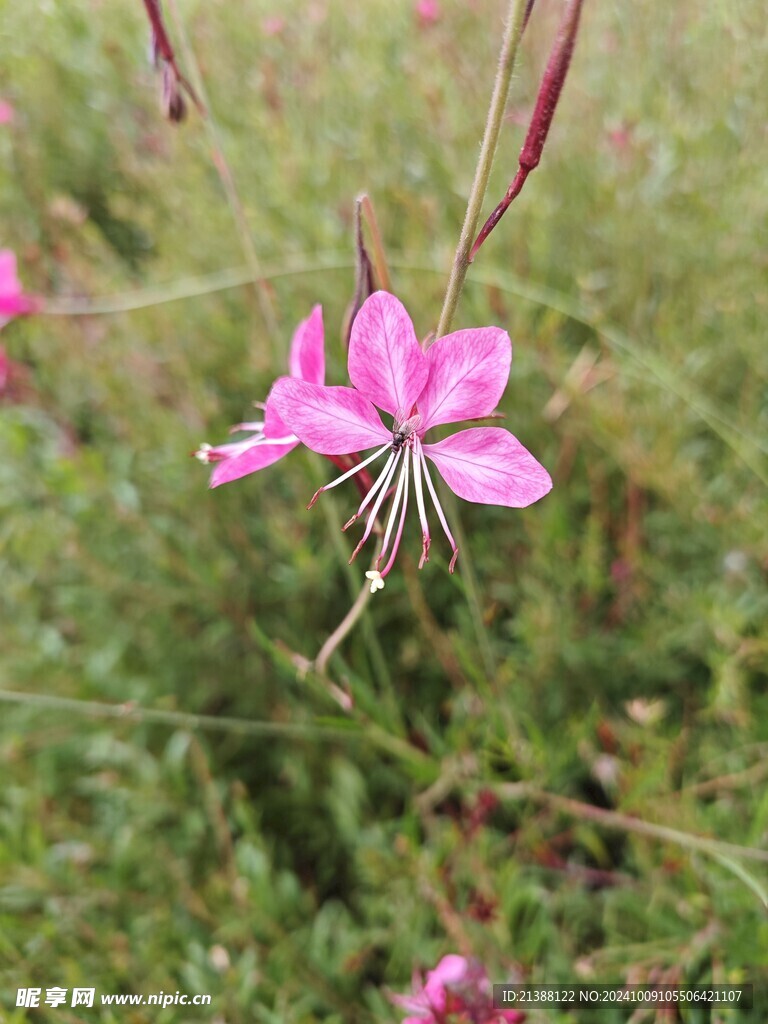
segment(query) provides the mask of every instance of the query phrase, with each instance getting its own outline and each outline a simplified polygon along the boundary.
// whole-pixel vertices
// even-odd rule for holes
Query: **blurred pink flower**
[[[434,24],[440,19],[442,13],[438,0],[416,0],[415,7],[415,12],[419,21],[423,26]]]
[[[249,431],[251,435],[243,440],[215,446],[204,444],[193,454],[203,463],[215,463],[209,485],[213,488],[265,468],[281,459],[299,444],[299,440],[283,422],[269,396],[264,407],[264,420],[236,424],[230,432]],[[315,306],[309,317],[298,325],[292,341],[289,359],[290,376],[320,386],[325,382],[324,332],[321,306]]]
[[[15,115],[15,110],[11,103],[0,98],[0,125],[11,123],[14,119]]]
[[[517,1010],[498,1010],[493,1007],[492,986],[484,967],[479,963],[451,953],[444,957],[433,970],[427,973],[426,980],[423,984],[418,975],[414,976],[413,993],[409,995],[391,995],[391,1000],[395,1005],[413,1015],[405,1018],[402,1024],[519,1024],[525,1020],[525,1014]]]
[[[387,453],[384,468],[344,530],[357,520],[370,505],[366,529],[351,559],[367,540],[399,468],[399,474],[382,545],[373,570],[366,573],[373,592],[382,588],[395,560],[405,522],[411,472],[422,533],[420,569],[427,560],[431,541],[424,498],[426,488],[453,553],[449,571],[453,571],[458,552],[426,463],[429,458],[453,492],[467,501],[522,508],[542,498],[553,486],[549,474],[510,432],[500,428],[467,428],[435,443],[422,443],[426,431],[435,426],[491,416],[501,397],[509,376],[512,352],[508,334],[497,326],[463,330],[441,337],[424,353],[405,309],[396,297],[380,290],[366,300],[352,324],[347,362],[353,387],[324,387],[304,380],[283,378],[274,385],[271,401],[290,430],[309,448],[328,457],[356,453],[375,446],[377,450],[314,495],[310,507],[323,491],[336,486]],[[375,405],[394,417],[392,428],[384,426]],[[387,554],[394,531],[391,553],[383,569],[378,569]]]
[[[10,250],[0,250],[0,329],[12,319],[17,316],[33,312],[39,307],[39,300],[32,296],[24,293],[17,275],[16,255]]]
[[[274,37],[282,34],[286,27],[286,21],[281,15],[272,15],[264,18],[262,22],[262,30],[264,35],[268,37]]]

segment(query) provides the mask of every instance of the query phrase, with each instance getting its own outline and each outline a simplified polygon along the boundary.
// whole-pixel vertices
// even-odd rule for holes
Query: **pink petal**
[[[11,123],[14,119],[15,114],[13,106],[8,101],[0,99],[0,124],[6,124]]]
[[[0,326],[3,326],[13,318],[17,316],[30,313],[36,311],[39,307],[38,303],[33,297],[24,295],[12,296],[6,296],[0,295]]]
[[[17,276],[17,267],[15,254],[11,249],[0,250],[0,296],[15,295],[21,293],[21,286]]]
[[[437,22],[441,16],[440,4],[435,0],[417,0],[415,7],[416,14],[421,24],[425,26],[431,25]]]
[[[276,14],[263,19],[262,24],[262,30],[265,36],[276,36],[281,34],[284,30],[286,26],[285,19]]]
[[[437,1011],[445,1010],[446,1000],[445,988],[460,984],[465,977],[468,964],[466,958],[453,954],[443,957],[434,970],[428,972],[424,988],[424,992],[429,1002]]]
[[[224,454],[224,458],[220,461],[215,463],[211,474],[210,487],[214,488],[226,483],[233,481],[269,466],[282,458],[297,446],[298,442],[294,441],[286,444],[271,444],[257,443],[252,447],[232,457],[227,457],[226,452],[228,445],[219,446],[211,451]],[[238,447],[236,442],[231,447]]]
[[[421,993],[417,996],[389,994],[390,1001],[400,1009],[417,1015],[404,1018],[401,1024],[437,1024],[435,1015],[424,997]]]
[[[388,998],[394,1005],[401,1009],[411,1012],[417,1013],[428,1012],[429,1008],[424,997],[408,995],[394,994],[389,994]],[[405,1024],[404,1020],[401,1024]]]
[[[294,379],[289,377],[281,377],[274,383],[265,403],[263,432],[265,437],[270,438],[278,438],[285,437],[294,433],[282,420],[272,399],[272,393],[278,381]]]
[[[15,254],[10,250],[0,250],[0,327],[4,326],[12,317],[26,310],[19,308],[22,297],[22,290],[17,275]]]
[[[429,377],[418,403],[424,429],[437,425],[490,415],[497,406],[508,381],[512,355],[511,343],[507,333],[496,326],[457,331],[432,343],[426,354],[429,366]]]
[[[18,315],[32,312],[39,307],[39,301],[34,297],[23,294],[21,284],[18,279],[16,267],[16,257],[12,250],[0,250],[0,327],[4,326],[10,319]]]
[[[325,376],[324,333],[321,305],[315,305],[309,317],[298,325],[292,340],[289,364],[291,376],[317,384],[324,384]]]
[[[468,501],[514,507],[525,507],[538,500],[551,490],[552,484],[549,474],[512,434],[502,428],[469,428],[435,444],[423,444],[424,452],[434,463],[450,488],[460,497]]]
[[[357,389],[380,408],[394,415],[400,410],[407,417],[426,383],[428,374],[428,363],[417,339],[411,320],[402,304],[390,293],[379,291],[370,296],[363,304],[352,326],[350,339],[348,365],[350,379]]]
[[[270,399],[282,421],[307,447],[321,454],[334,455],[358,452],[380,444],[391,437],[391,432],[386,429],[373,405],[356,390],[344,387],[326,387],[291,378],[282,378],[274,384]]]
[[[454,985],[461,982],[467,972],[468,962],[464,957],[454,954],[450,954],[443,957],[432,971],[428,972],[425,992],[429,989],[431,983],[439,983],[444,986],[449,985]]]

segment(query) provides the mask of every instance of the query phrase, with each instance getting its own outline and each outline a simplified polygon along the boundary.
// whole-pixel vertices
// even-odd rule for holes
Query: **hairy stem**
[[[435,338],[441,337],[450,331],[461,292],[469,265],[469,257],[489,179],[506,107],[511,77],[524,25],[527,5],[526,0],[510,0],[509,8],[492,96],[480,152],[462,229]]]
[[[469,261],[473,261],[478,250],[522,189],[530,173],[538,166],[570,64],[575,44],[583,0],[569,0],[563,14],[557,37],[541,82],[535,108],[519,159],[518,170],[504,197],[491,214],[479,234],[470,252]]]

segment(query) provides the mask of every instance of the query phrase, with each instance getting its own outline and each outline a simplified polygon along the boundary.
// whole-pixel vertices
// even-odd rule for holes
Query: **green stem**
[[[494,86],[476,171],[468,202],[466,213],[435,338],[441,337],[450,331],[469,265],[469,258],[486,192],[506,107],[511,78],[520,39],[523,31],[526,0],[510,0],[509,8]]]
[[[510,0],[509,7],[492,95],[479,157],[450,277],[435,337],[439,338],[450,332],[469,265],[470,252],[476,233],[494,159],[507,102],[512,73],[525,22],[526,0]],[[486,673],[491,681],[495,672],[494,658],[483,620],[477,584],[456,502],[446,491],[445,499],[455,527],[457,541],[462,550],[462,572],[468,602]]]
[[[513,800],[528,799],[564,813],[578,820],[589,821],[605,828],[639,834],[717,857],[738,857],[768,864],[768,851],[739,845],[717,839],[689,833],[619,812],[605,809],[543,790],[526,782],[516,783],[503,783],[492,787],[502,800]]]
[[[365,740],[367,736],[358,729],[337,728],[321,724],[259,721],[143,707],[130,702],[119,704],[60,697],[46,694],[0,690],[0,702],[88,717],[118,719],[126,722],[167,726],[190,730],[203,730],[253,736],[293,739],[307,739],[331,741]]]
[[[431,775],[433,770],[430,757],[419,749],[396,736],[391,735],[375,723],[365,720],[342,727],[310,722],[303,723],[258,721],[142,707],[131,702],[119,704],[60,697],[46,694],[0,690],[0,702],[84,717],[115,719],[130,723],[162,725],[189,730],[204,730],[252,736],[302,740],[341,742],[362,742],[394,756],[399,760],[418,768],[424,775]]]

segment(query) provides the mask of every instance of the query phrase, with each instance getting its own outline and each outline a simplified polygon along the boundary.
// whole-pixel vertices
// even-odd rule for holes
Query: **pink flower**
[[[281,35],[284,31],[286,27],[286,22],[284,18],[279,15],[273,15],[264,18],[262,22],[262,30],[265,36],[272,37]]]
[[[491,416],[507,384],[511,361],[511,342],[506,332],[496,327],[461,330],[435,341],[426,352],[422,351],[407,311],[393,295],[377,291],[365,301],[352,326],[347,364],[353,387],[325,387],[304,380],[283,378],[276,383],[270,400],[290,429],[308,448],[325,455],[349,454],[376,447],[372,454],[314,495],[310,508],[322,491],[337,485],[386,454],[383,470],[344,529],[354,523],[370,505],[366,528],[350,562],[368,538],[398,472],[392,504],[375,570],[366,573],[373,592],[382,588],[394,562],[403,531],[412,476],[423,541],[420,569],[427,560],[431,541],[424,496],[428,493],[453,553],[449,568],[452,572],[459,552],[432,482],[426,459],[432,462],[450,488],[460,497],[473,502],[524,508],[546,494],[553,486],[549,474],[509,431],[499,428],[468,428],[436,443],[424,443],[424,435],[432,426]],[[375,405],[394,417],[392,427],[385,427]],[[389,553],[384,569],[378,568]]]
[[[38,308],[38,300],[34,297],[23,293],[21,284],[18,280],[15,254],[10,250],[0,250],[0,329],[16,316],[32,312]]]
[[[441,9],[438,0],[416,0],[415,7],[415,12],[421,24],[425,26],[436,23],[441,18]]]
[[[15,116],[15,111],[11,103],[0,98],[0,125],[12,123]]]
[[[210,487],[216,487],[267,467],[285,456],[299,444],[299,439],[285,424],[278,413],[270,394],[264,407],[264,421],[240,423],[231,428],[231,432],[250,431],[250,436],[242,440],[213,447],[204,443],[194,455],[204,463],[215,463],[210,482]],[[324,334],[321,306],[314,307],[310,316],[299,324],[293,337],[289,359],[290,378],[309,382],[314,386],[322,386],[325,377]]]
[[[391,995],[391,1000],[395,1005],[415,1015],[406,1018],[401,1024],[506,1024],[518,1024],[525,1020],[525,1015],[518,1010],[498,1010],[493,1008],[492,987],[484,967],[479,963],[454,954],[443,957],[434,970],[427,973],[426,982],[422,984],[419,976],[414,976],[414,993],[410,995]]]

